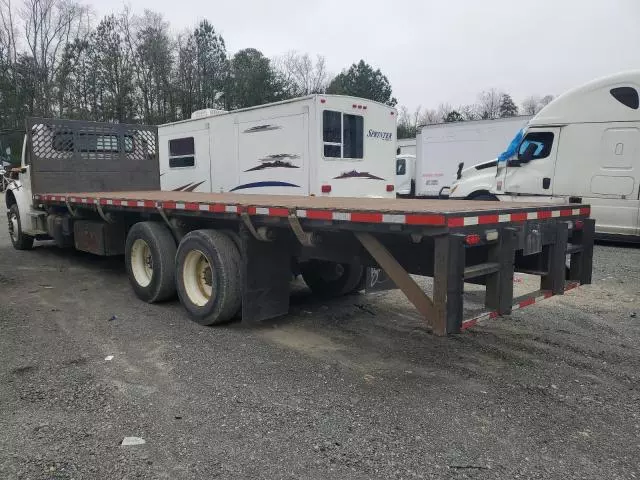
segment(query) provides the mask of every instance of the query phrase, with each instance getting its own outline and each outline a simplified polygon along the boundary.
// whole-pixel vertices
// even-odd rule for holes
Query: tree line
[[[510,94],[494,89],[479,92],[477,102],[472,104],[462,105],[456,108],[447,103],[441,103],[437,109],[423,109],[419,106],[414,112],[410,112],[406,107],[400,107],[397,126],[398,138],[412,138],[416,136],[417,131],[420,126],[430,124],[493,119],[518,116],[519,115],[534,115],[555,98],[552,94],[542,97],[534,95],[526,98],[519,109]]]
[[[291,51],[270,59],[257,48],[245,48],[232,54],[228,51],[223,37],[208,20],[203,20],[192,28],[176,34],[161,14],[151,11],[138,15],[125,8],[122,12],[96,19],[87,5],[70,0],[0,0],[0,134],[0,154],[9,143],[17,154],[26,116],[58,117],[110,122],[159,124],[189,118],[194,111],[204,108],[232,110],[317,93],[344,94],[370,99],[393,106],[397,104],[389,80],[380,70],[360,60],[336,75],[329,73],[324,57]],[[400,108],[398,137],[414,136],[418,125],[446,121],[458,121],[518,114],[518,109],[509,95],[491,89],[481,94],[478,103],[456,108],[444,103],[436,110],[418,108],[412,115],[406,108]],[[551,97],[540,99],[532,97],[523,104],[521,113],[533,113]],[[6,133],[16,133],[8,141]]]
[[[23,130],[26,116],[59,117],[111,122],[159,124],[189,118],[194,111],[202,108],[237,109],[315,93],[352,94],[395,105],[389,81],[380,71],[360,60],[336,76],[329,75],[324,57],[291,51],[275,58],[266,58],[258,48],[245,48],[231,55],[222,36],[209,21],[203,20],[193,28],[175,35],[171,33],[169,24],[160,13],[149,11],[137,16],[126,8],[121,13],[107,16],[96,21],[88,6],[68,0],[15,0],[0,0],[0,127],[1,131]]]

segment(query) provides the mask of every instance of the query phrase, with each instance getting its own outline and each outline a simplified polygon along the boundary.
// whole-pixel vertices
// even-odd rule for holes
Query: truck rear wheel
[[[180,243],[176,258],[176,284],[179,298],[192,319],[203,325],[212,325],[230,322],[240,309],[242,298],[242,264],[239,250],[231,237],[222,232],[214,230],[195,230],[186,235]]]
[[[128,233],[125,248],[125,261],[129,280],[136,295],[145,302],[152,303],[172,299],[176,295],[175,282],[175,271],[176,243],[169,229],[164,224],[153,222],[141,222],[135,224]]]
[[[354,292],[360,286],[364,270],[364,266],[357,264],[347,264],[318,260],[310,260],[300,266],[303,279],[313,293],[321,296],[330,297],[345,295]]]
[[[22,228],[18,205],[14,203],[10,208],[8,214],[8,229],[13,247],[18,250],[28,250],[33,247],[34,237],[24,234]]]

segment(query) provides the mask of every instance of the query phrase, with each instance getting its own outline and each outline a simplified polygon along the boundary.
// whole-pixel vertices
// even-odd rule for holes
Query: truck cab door
[[[498,174],[497,189],[504,193],[518,195],[531,195],[552,196],[554,187],[553,183],[556,160],[561,127],[547,127],[545,128],[532,128],[527,131],[518,148],[515,156],[507,161],[506,166],[501,169]]]

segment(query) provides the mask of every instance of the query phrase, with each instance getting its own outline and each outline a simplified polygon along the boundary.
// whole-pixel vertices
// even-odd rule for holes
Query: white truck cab
[[[408,196],[413,197],[415,194],[415,179],[416,155],[410,154],[401,154],[396,156],[396,166],[395,189],[397,196]]]
[[[632,71],[597,79],[561,95],[544,108],[529,122],[513,155],[497,164],[493,183],[489,192],[500,200],[590,204],[592,215],[596,220],[596,230],[599,235],[617,238],[637,238],[640,234],[640,71]],[[455,198],[466,192],[465,198],[473,198],[478,178],[462,176],[452,187]]]

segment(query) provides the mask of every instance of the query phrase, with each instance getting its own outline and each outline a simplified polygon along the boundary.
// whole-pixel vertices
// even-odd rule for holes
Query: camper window
[[[363,159],[364,126],[363,117],[334,111],[325,110],[323,113],[323,153],[325,158]]]
[[[195,146],[193,137],[187,137],[183,138],[169,140],[169,167],[174,168],[195,167]]]
[[[406,173],[406,163],[405,159],[397,159],[396,164],[396,175],[405,175]]]
[[[554,136],[553,132],[530,132],[525,136],[518,149],[518,160],[521,162],[527,162],[532,160],[545,158],[549,156],[553,144]]]

